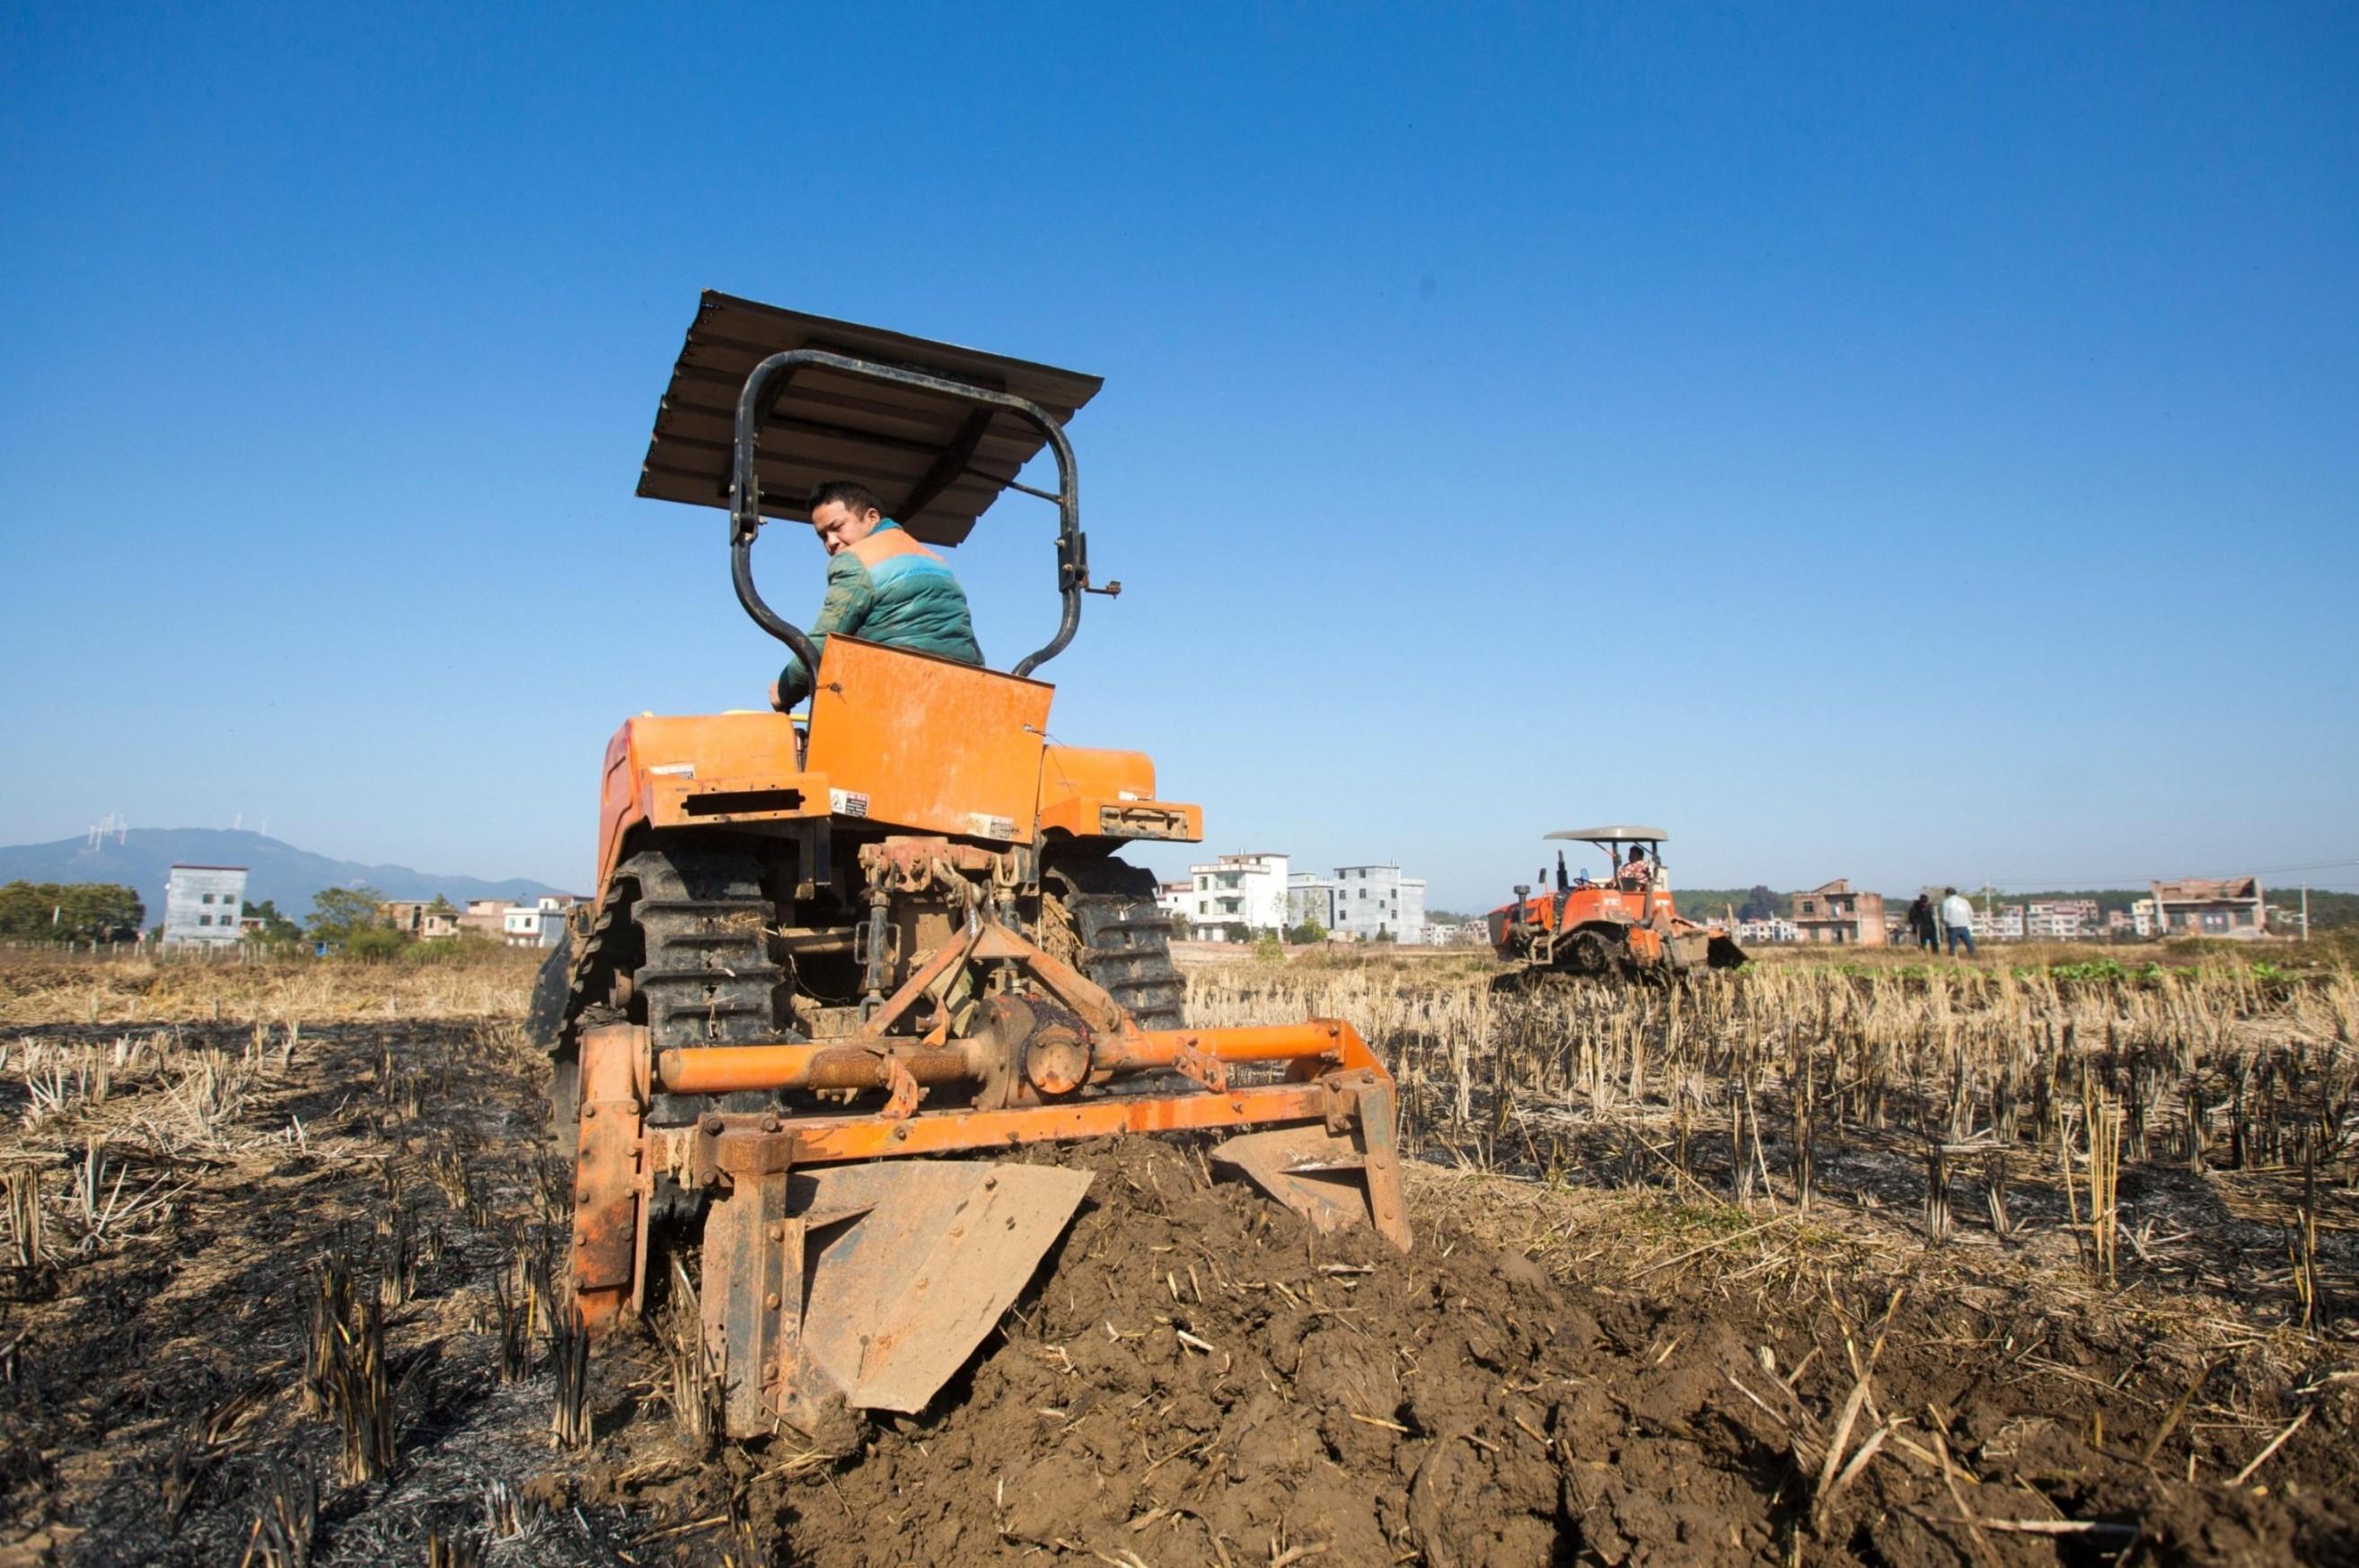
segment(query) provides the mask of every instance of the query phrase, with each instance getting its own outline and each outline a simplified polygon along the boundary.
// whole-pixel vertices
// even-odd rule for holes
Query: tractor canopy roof
[[[764,515],[807,522],[809,494],[821,481],[847,478],[869,486],[908,532],[928,544],[956,545],[1044,443],[1043,436],[1017,414],[908,386],[857,379],[808,365],[791,374],[762,428],[758,465]],[[768,355],[791,349],[817,349],[926,373],[1025,398],[1062,425],[1101,387],[1101,377],[789,310],[709,290],[703,294],[659,408],[636,492],[639,495],[723,508],[729,506],[734,409],[749,373]]]
[[[1572,840],[1595,843],[1600,842],[1666,842],[1669,835],[1659,828],[1632,825],[1619,825],[1556,831],[1546,835],[1550,840]]]

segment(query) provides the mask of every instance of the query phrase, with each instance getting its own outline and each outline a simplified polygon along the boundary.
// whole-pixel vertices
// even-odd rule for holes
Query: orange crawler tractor
[[[1603,879],[1570,873],[1562,850],[1557,853],[1554,892],[1549,890],[1547,868],[1540,870],[1538,894],[1527,884],[1515,887],[1515,901],[1492,911],[1487,918],[1491,942],[1500,957],[1518,964],[1518,978],[1550,974],[1625,978],[1739,966],[1747,957],[1723,927],[1694,922],[1677,914],[1659,852],[1668,836],[1661,829],[1643,826],[1607,826],[1553,832],[1548,838],[1592,843],[1605,853]]]
[[[1051,688],[1032,674],[1070,643],[1091,583],[1068,421],[1100,386],[1097,378],[706,293],[661,404],[638,493],[727,509],[734,591],[748,614],[816,672],[809,710],[631,719],[607,746],[600,809],[597,897],[541,974],[530,1021],[553,1059],[553,1128],[578,1162],[570,1268],[575,1302],[592,1334],[640,1308],[669,1249],[698,1250],[701,1317],[733,1435],[812,1425],[835,1406],[919,1410],[1013,1302],[1083,1199],[1087,1172],[987,1158],[1058,1140],[1211,1129],[1234,1132],[1212,1152],[1322,1229],[1364,1223],[1407,1248],[1391,1076],[1344,1022],[1190,1030],[1152,877],[1113,854],[1131,840],[1199,841],[1200,809],[1159,799],[1148,757],[1050,742]],[[1060,624],[1048,644],[1004,673],[833,636],[821,655],[756,591],[749,553],[765,519],[809,517],[800,503],[819,481],[846,476],[875,489],[909,535],[934,547],[958,543],[1006,489],[1054,504]],[[1045,446],[1057,470],[1053,493],[1016,482]]]

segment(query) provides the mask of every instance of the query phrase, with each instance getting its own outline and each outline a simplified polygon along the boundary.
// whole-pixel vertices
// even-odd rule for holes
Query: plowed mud
[[[2109,1561],[2132,1545],[2156,1563],[2319,1562],[2351,1556],[2359,1513],[2341,1492],[2352,1457],[2318,1440],[2266,1496],[2221,1485],[2270,1434],[2180,1420],[2150,1467],[2138,1461],[2160,1418],[2205,1366],[2174,1357],[2167,1337],[2097,1328],[1992,1292],[1885,1279],[1846,1281],[1839,1247],[1766,1296],[1712,1269],[1666,1269],[1610,1288],[1549,1240],[1554,1269],[1498,1238],[1535,1217],[1484,1215],[1490,1183],[1427,1182],[1419,1189],[1419,1248],[1405,1260],[1371,1236],[1323,1238],[1169,1145],[1071,1152],[1096,1174],[1092,1200],[1030,1300],[927,1419],[892,1422],[829,1475],[756,1500],[778,1519],[793,1560],[824,1565],[1029,1560],[1044,1551],[1123,1563],[1426,1563],[1439,1568],[1506,1568],[1569,1562],[1735,1563],[1777,1558],[1891,1564]],[[1875,1451],[1845,1484],[1819,1486],[1827,1444],[1868,1371],[1837,1475],[1872,1438]],[[2290,1413],[2290,1390],[2278,1386],[2245,1396]],[[2347,1432],[2347,1394],[2332,1419]]]
[[[2153,1290],[2093,1291],[2000,1251],[1904,1246],[1870,1217],[1831,1209],[1811,1220],[1649,1194],[1570,1192],[1421,1171],[1410,1185],[1418,1247],[1405,1259],[1368,1235],[1320,1237],[1179,1142],[1088,1147],[1057,1156],[1094,1172],[1091,1197],[1015,1311],[923,1417],[868,1422],[843,1443],[697,1442],[670,1409],[665,1303],[592,1359],[587,1448],[557,1449],[546,1343],[516,1381],[501,1378],[496,1300],[560,1223],[537,1128],[536,1065],[511,1038],[466,1026],[352,1026],[310,1034],[283,1070],[266,1048],[245,1100],[212,1143],[138,1135],[138,1106],[166,1084],[120,1083],[107,1101],[9,1133],[0,1154],[40,1163],[53,1206],[92,1131],[103,1131],[135,1193],[164,1176],[171,1203],[83,1247],[69,1226],[39,1266],[0,1269],[0,1563],[238,1563],[292,1483],[320,1497],[299,1562],[423,1562],[433,1537],[492,1563],[983,1563],[1517,1565],[1556,1563],[2280,1563],[2359,1561],[2352,1346],[2245,1320],[2233,1302]],[[332,1254],[364,1279],[380,1274],[397,1228],[413,1237],[415,1276],[387,1314],[398,1457],[381,1478],[342,1479],[335,1428],[300,1398],[310,1266]],[[0,1115],[14,1130],[31,1108],[12,1073],[0,1076]],[[448,1182],[450,1149],[463,1153],[471,1187]]]

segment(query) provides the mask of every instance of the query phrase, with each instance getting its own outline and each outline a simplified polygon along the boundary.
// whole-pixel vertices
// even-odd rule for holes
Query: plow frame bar
[[[658,1178],[669,1175],[687,1187],[739,1189],[810,1166],[987,1150],[1129,1135],[1304,1126],[1353,1138],[1363,1154],[1371,1219],[1380,1235],[1405,1252],[1410,1244],[1397,1149],[1396,1090],[1392,1077],[1351,1025],[1321,1018],[1304,1024],[1131,1033],[1149,1060],[1189,1056],[1222,1064],[1288,1062],[1287,1082],[1214,1087],[1199,1083],[1177,1094],[1096,1094],[1038,1105],[831,1116],[782,1116],[775,1113],[711,1113],[684,1127],[647,1127],[643,1115],[654,1077],[648,1030],[637,1025],[607,1025],[584,1031],[582,1044],[584,1093],[572,1253],[575,1301],[584,1325],[598,1334],[644,1305],[648,1206]],[[736,1087],[791,1086],[786,1073],[766,1086],[752,1082],[760,1053],[779,1052],[782,1067],[828,1048],[786,1044],[665,1053],[689,1060],[712,1053],[730,1059],[726,1081]]]

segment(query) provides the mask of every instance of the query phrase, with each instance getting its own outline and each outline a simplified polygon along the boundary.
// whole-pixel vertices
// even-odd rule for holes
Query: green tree
[[[1769,919],[1778,914],[1783,901],[1767,886],[1755,885],[1750,888],[1737,911],[1737,917],[1742,920],[1754,920]]]
[[[306,921],[309,935],[358,956],[382,956],[397,951],[406,944],[407,937],[386,922],[381,910],[385,895],[364,885],[352,888],[325,888],[313,896],[314,909]]]
[[[1314,919],[1288,929],[1284,934],[1286,942],[1300,945],[1308,945],[1324,942],[1328,935],[1326,929]]]
[[[91,883],[52,884],[16,881],[0,887],[0,936],[33,941],[128,941],[137,937],[146,909],[134,888],[121,885]]]
[[[277,909],[274,900],[266,899],[257,903],[247,899],[242,906],[242,916],[260,920],[263,923],[260,931],[247,933],[245,939],[266,944],[279,944],[299,940],[303,935],[302,929]]]

